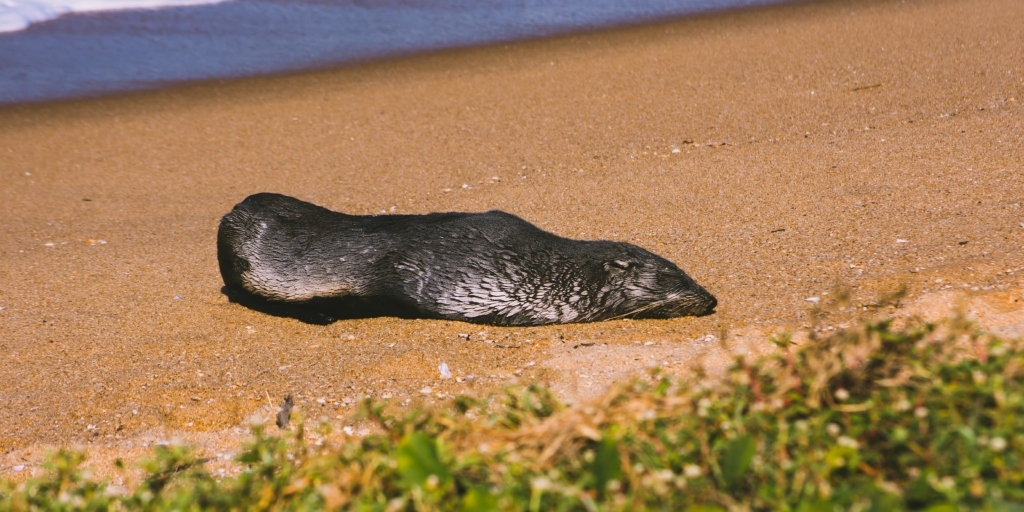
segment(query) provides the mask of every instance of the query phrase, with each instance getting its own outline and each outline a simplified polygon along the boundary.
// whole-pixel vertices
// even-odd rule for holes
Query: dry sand
[[[369,394],[398,405],[439,404],[454,394],[483,392],[508,383],[542,380],[576,401],[592,396],[611,380],[658,363],[683,373],[700,364],[719,369],[736,351],[767,353],[763,334],[779,328],[826,330],[879,313],[876,300],[904,286],[906,313],[943,316],[959,306],[1004,335],[1024,335],[1024,30],[1024,3],[1014,0],[835,1],[773,8],[536,42],[452,52],[297,76],[198,85],[117,98],[0,109],[0,478],[32,474],[47,449],[63,445],[90,447],[90,452],[137,456],[151,443],[175,437],[214,448],[241,433],[249,418],[273,412],[267,401],[292,393],[303,416],[346,423],[358,397]],[[633,241],[678,263],[719,298],[718,313],[710,317],[528,328],[494,328],[455,322],[379,318],[314,325],[249,310],[224,298],[213,245],[218,219],[246,194],[277,191],[350,213],[508,210],[562,236]],[[462,381],[439,379],[439,363],[447,363]],[[845,291],[852,295],[849,305],[833,299]]]

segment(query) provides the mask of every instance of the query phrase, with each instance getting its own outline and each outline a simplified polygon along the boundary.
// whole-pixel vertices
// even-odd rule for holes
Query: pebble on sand
[[[815,297],[810,297],[805,299],[805,301],[813,303],[816,303],[820,301],[820,297],[814,296]]]
[[[438,369],[441,375],[441,378],[446,379],[451,379],[452,375],[449,368],[447,364],[442,362],[438,367]]]

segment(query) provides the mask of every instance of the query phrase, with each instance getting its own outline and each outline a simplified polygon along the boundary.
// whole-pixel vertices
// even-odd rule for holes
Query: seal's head
[[[682,316],[699,316],[713,313],[718,300],[670,261],[634,245],[623,243],[611,243],[595,252],[602,257],[606,281],[599,294],[603,299],[605,318],[668,318]]]

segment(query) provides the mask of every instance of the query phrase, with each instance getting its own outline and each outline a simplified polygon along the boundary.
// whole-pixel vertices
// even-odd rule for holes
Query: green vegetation
[[[885,321],[814,340],[799,347],[782,338],[778,356],[755,362],[738,361],[722,380],[670,378],[659,374],[615,388],[598,404],[567,408],[541,387],[513,390],[489,400],[457,399],[451,411],[414,412],[398,418],[386,415],[382,403],[364,403],[364,416],[378,423],[383,433],[335,446],[311,446],[301,428],[281,439],[256,431],[255,440],[238,459],[248,469],[236,477],[214,478],[187,448],[164,446],[146,466],[147,479],[125,496],[109,496],[103,485],[81,476],[81,454],[61,452],[53,457],[49,476],[20,485],[0,484],[0,510],[250,510],[279,509],[430,510],[877,510],[1024,510],[1024,385],[1024,350],[1012,343],[979,334],[959,322],[894,331]]]

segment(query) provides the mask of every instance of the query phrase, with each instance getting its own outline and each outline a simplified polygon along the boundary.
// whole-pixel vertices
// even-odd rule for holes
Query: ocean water
[[[138,9],[153,9],[166,7],[218,3],[225,0],[0,0],[0,33],[18,31],[26,29],[29,25],[57,18],[65,14],[115,10]]]
[[[779,3],[783,0],[211,0],[0,0],[0,105],[93,96],[156,88],[184,82],[272,74],[327,67],[428,51],[510,41],[662,20],[718,10]]]

